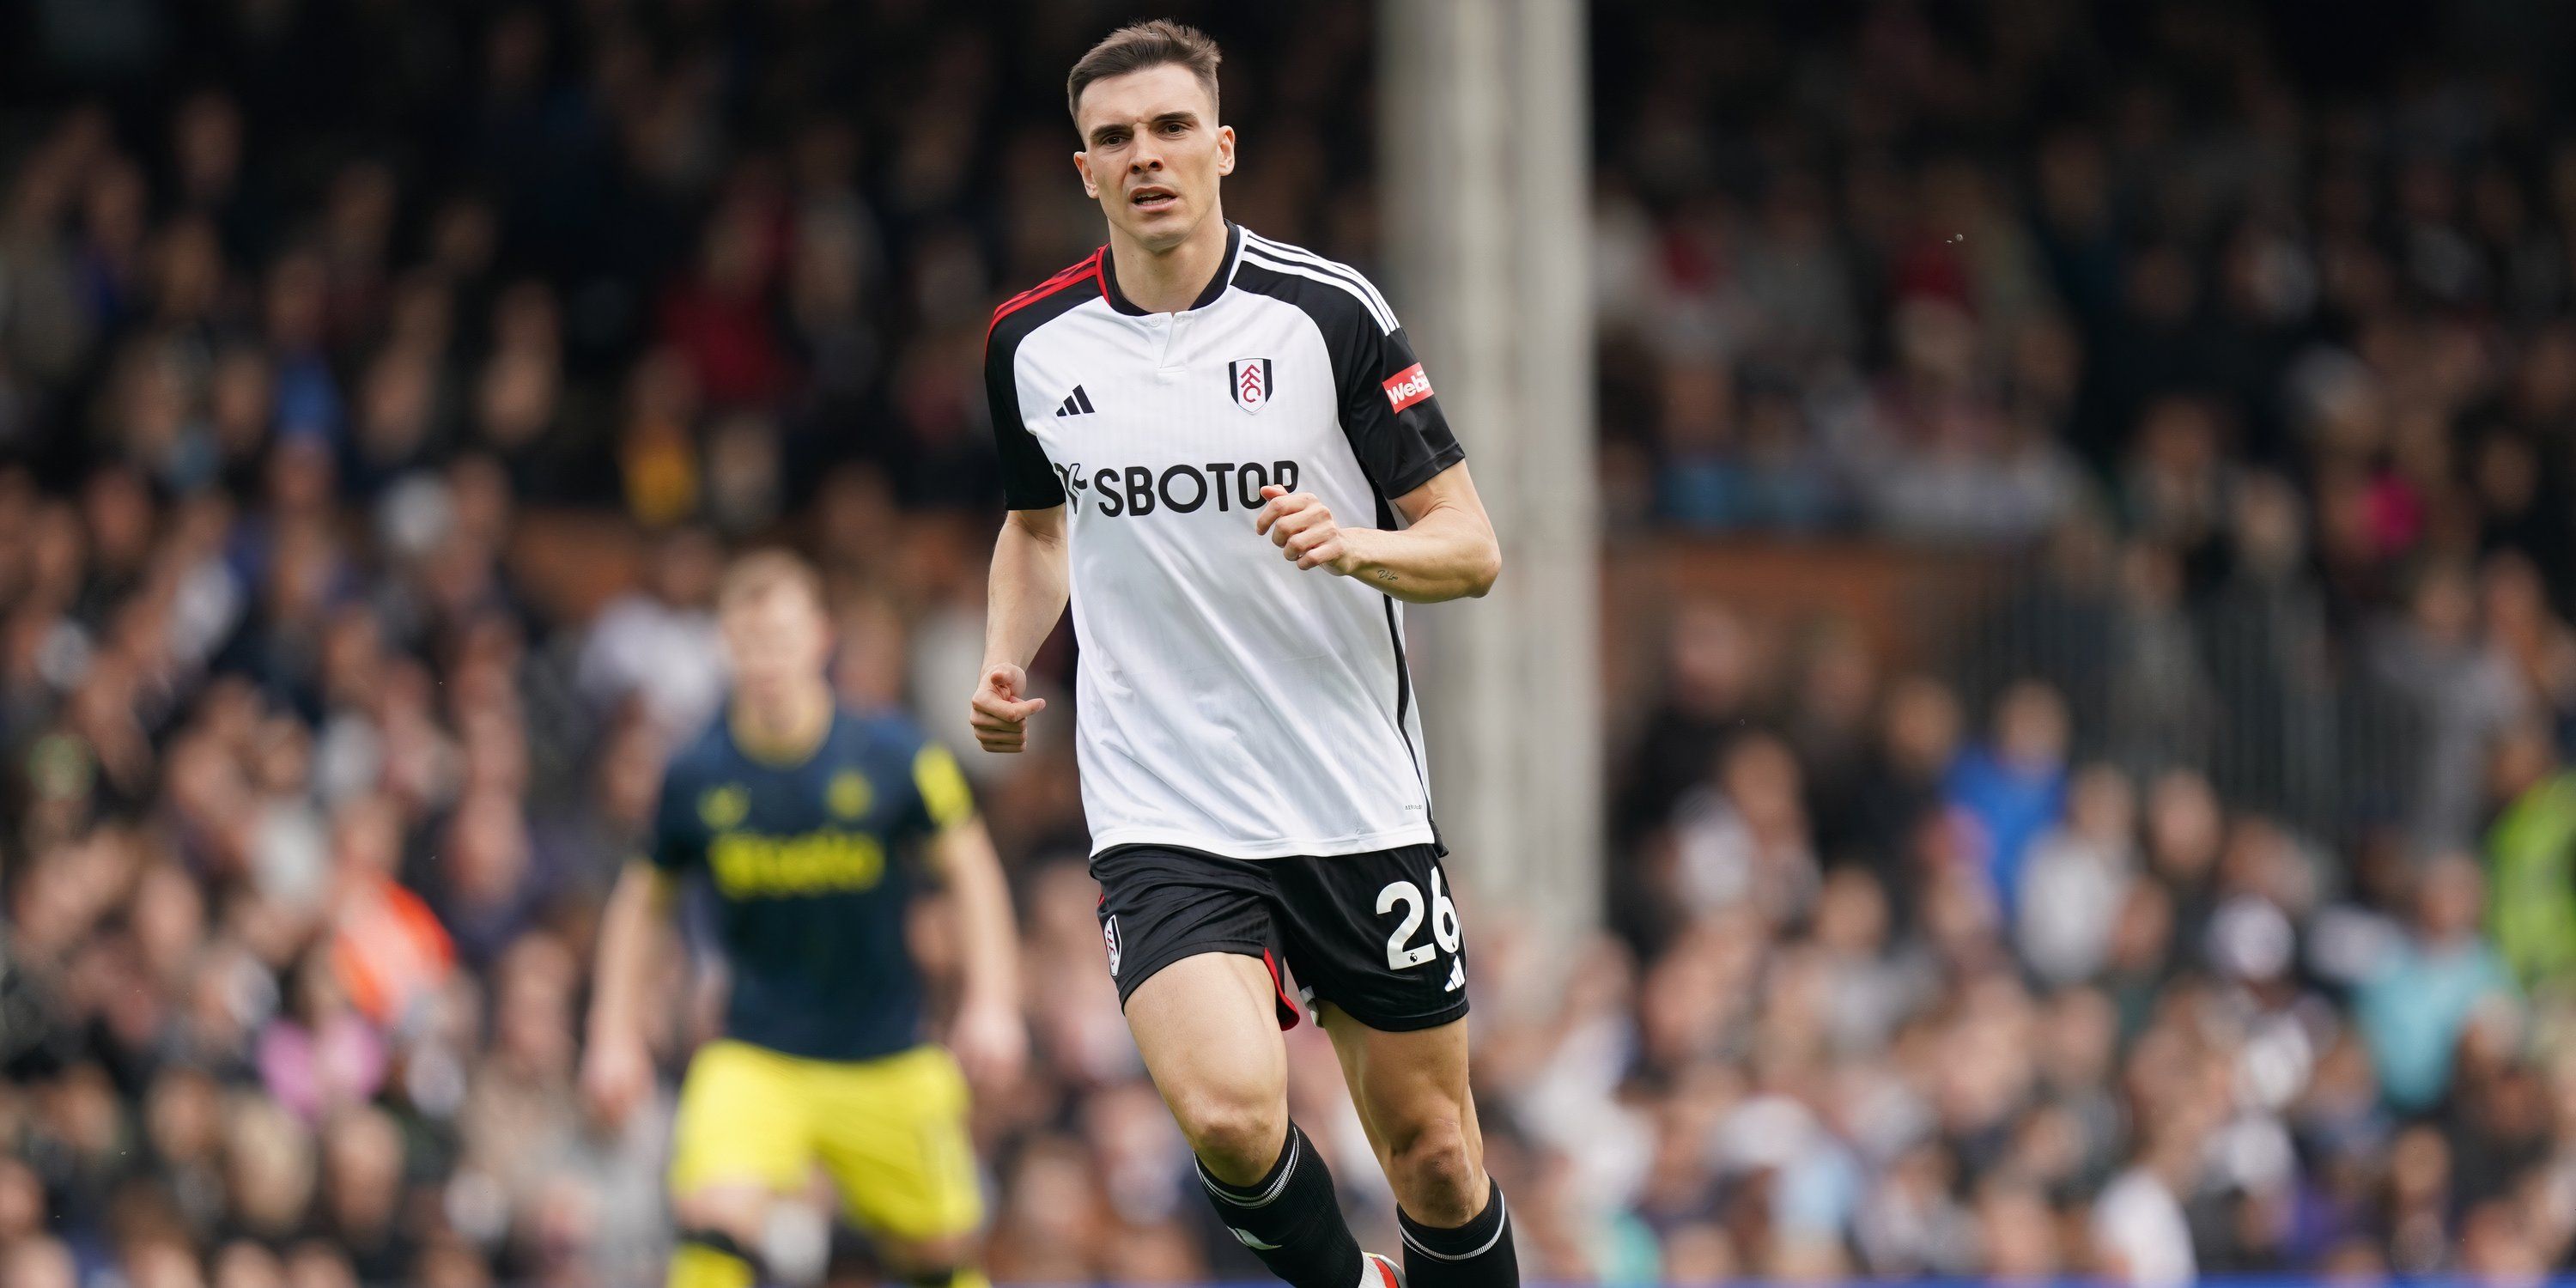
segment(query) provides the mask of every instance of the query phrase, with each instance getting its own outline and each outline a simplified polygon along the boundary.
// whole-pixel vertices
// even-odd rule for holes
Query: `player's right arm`
[[[659,788],[648,852],[634,855],[623,867],[603,911],[581,1073],[582,1092],[596,1120],[614,1127],[653,1091],[654,1067],[646,1033],[649,998],[661,937],[667,932],[684,874],[703,861],[706,835],[685,761],[672,764]]]
[[[986,752],[1019,752],[1026,747],[1026,721],[1045,706],[1045,700],[1028,698],[1025,667],[1050,635],[1066,606],[1070,589],[1065,505],[1059,504],[1047,508],[1010,510],[997,539],[989,577],[986,643],[980,685],[971,699],[973,728],[979,743]]]
[[[619,1125],[650,1092],[655,1074],[645,1034],[644,1004],[653,971],[657,942],[666,928],[678,886],[675,877],[641,857],[627,862],[619,876],[603,914],[582,1073],[582,1090],[593,1113],[605,1124]]]
[[[1026,721],[1046,704],[1027,697],[1026,668],[1063,614],[1069,598],[1068,497],[1062,478],[1022,415],[1016,367],[1017,347],[1037,318],[1062,311],[1043,300],[1063,298],[1053,288],[1076,277],[1070,269],[1038,290],[1007,300],[995,314],[984,354],[984,379],[1008,512],[997,541],[989,575],[986,644],[978,688],[971,698],[973,731],[985,752],[1020,752],[1026,747]]]

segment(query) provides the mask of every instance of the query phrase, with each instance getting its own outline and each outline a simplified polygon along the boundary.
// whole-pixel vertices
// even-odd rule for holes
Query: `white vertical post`
[[[1381,12],[1381,174],[1394,301],[1468,458],[1503,544],[1505,573],[1489,597],[1417,610],[1410,617],[1442,831],[1457,856],[1452,871],[1484,907],[1507,913],[1536,933],[1541,961],[1598,921],[1602,835],[1597,492],[1595,474],[1585,22],[1582,0],[1384,0]]]

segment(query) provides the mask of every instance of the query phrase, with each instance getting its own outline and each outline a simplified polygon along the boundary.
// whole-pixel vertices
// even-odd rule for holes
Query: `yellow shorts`
[[[757,1183],[780,1193],[804,1188],[818,1160],[833,1179],[851,1220],[865,1230],[902,1239],[929,1240],[973,1233],[982,1222],[982,1203],[966,1121],[968,1098],[963,1078],[947,1050],[930,1044],[867,1062],[831,1062],[798,1058],[739,1041],[721,1040],[700,1048],[691,1063],[679,1097],[669,1182],[675,1196],[725,1184]]]

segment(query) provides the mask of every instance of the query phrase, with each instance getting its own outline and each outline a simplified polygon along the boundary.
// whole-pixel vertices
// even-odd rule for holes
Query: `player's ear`
[[[1073,155],[1074,165],[1080,177],[1087,197],[1097,199],[1099,195],[1099,187],[1092,174],[1086,150],[1077,150]]]
[[[1235,166],[1236,148],[1236,139],[1235,132],[1231,126],[1219,126],[1217,134],[1219,156],[1217,166],[1218,174],[1222,177],[1230,175]]]

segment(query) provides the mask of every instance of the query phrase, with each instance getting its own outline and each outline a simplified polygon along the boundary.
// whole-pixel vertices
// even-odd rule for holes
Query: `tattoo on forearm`
[[[1374,575],[1381,581],[1392,583],[1398,580],[1398,575],[1395,570],[1388,568],[1380,568],[1374,571]]]

